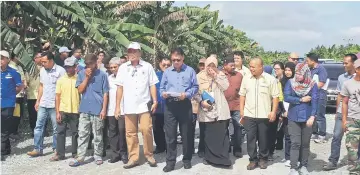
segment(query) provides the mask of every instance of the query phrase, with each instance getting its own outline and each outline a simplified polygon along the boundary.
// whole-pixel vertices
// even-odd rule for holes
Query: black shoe
[[[139,165],[138,162],[133,162],[129,163],[129,162],[122,167],[125,169],[129,169],[135,167]]]
[[[268,159],[268,161],[274,161],[274,155],[273,154],[269,154]]]
[[[184,169],[191,169],[192,167],[191,163],[184,163]]]
[[[163,169],[164,172],[169,172],[174,170],[174,166],[168,165],[166,165]]]
[[[208,161],[204,159],[203,160],[203,164],[206,165],[210,165]]]
[[[204,156],[204,152],[202,151],[198,151],[198,153],[197,153],[200,158],[203,158]]]
[[[126,155],[123,155],[122,154],[121,159],[123,163],[123,164],[127,164],[128,162],[128,157]]]
[[[159,154],[165,152],[165,148],[164,150],[157,149],[156,148],[154,152],[153,150],[153,154]]]
[[[117,158],[112,158],[107,162],[111,163],[115,163],[121,160],[119,157],[115,157]]]
[[[233,152],[233,155],[238,158],[242,158],[243,156],[241,152]]]

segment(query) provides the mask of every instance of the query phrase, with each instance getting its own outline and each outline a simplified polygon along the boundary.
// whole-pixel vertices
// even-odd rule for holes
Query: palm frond
[[[156,4],[156,1],[131,1],[133,2],[128,2],[117,7],[114,12],[117,15],[121,15],[127,12],[129,12],[137,10],[147,6],[154,5]]]

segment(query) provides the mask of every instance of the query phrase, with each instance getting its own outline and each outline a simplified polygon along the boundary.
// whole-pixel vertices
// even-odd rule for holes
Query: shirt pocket
[[[92,90],[96,92],[97,93],[101,94],[102,92],[102,85],[103,84],[94,82],[92,85]]]
[[[181,85],[184,87],[188,87],[188,86],[190,83],[190,78],[185,76],[182,76],[181,79]]]
[[[262,95],[269,95],[269,85],[265,84],[260,84],[259,87],[259,91],[261,94]]]

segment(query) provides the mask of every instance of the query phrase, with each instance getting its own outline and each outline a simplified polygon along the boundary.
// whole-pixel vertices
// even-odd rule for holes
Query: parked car
[[[344,64],[338,63],[324,63],[326,64],[322,64],[327,71],[328,76],[329,80],[329,83],[327,91],[327,107],[332,108],[336,108],[336,104],[337,96],[338,94],[336,90],[337,86],[338,79],[339,75],[343,74],[345,71],[343,65]]]

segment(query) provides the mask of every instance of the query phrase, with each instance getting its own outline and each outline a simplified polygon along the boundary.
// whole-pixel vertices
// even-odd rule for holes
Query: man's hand
[[[163,92],[162,95],[163,98],[165,99],[169,97],[169,95],[167,93]]]
[[[270,122],[274,122],[276,119],[276,113],[274,112],[270,112],[268,116]]]
[[[349,131],[348,130],[347,125],[347,121],[345,120],[346,121],[342,121],[342,126],[343,132]]]
[[[117,121],[119,119],[121,114],[120,107],[116,107],[115,109],[115,113],[114,116]]]
[[[60,124],[62,120],[62,117],[60,113],[57,113],[56,116],[56,121]]]
[[[179,98],[180,100],[184,100],[186,98],[186,94],[185,93],[181,93],[180,97]]]
[[[158,103],[156,102],[154,102],[151,107],[151,113],[154,114],[156,110]]]
[[[311,101],[311,97],[310,96],[306,96],[301,98],[302,100],[302,102],[310,102]]]
[[[285,113],[284,111],[283,117],[286,117],[287,119],[288,114],[287,110]]]
[[[37,112],[39,108],[39,102],[37,100],[36,103],[34,107]]]
[[[103,120],[105,120],[106,116],[106,111],[103,109],[100,114],[100,118]]]
[[[308,127],[312,127],[312,126],[314,122],[315,117],[313,116],[309,116],[311,117],[307,120],[306,125]]]
[[[92,74],[92,70],[90,68],[86,68],[85,72],[86,78],[90,78]]]

